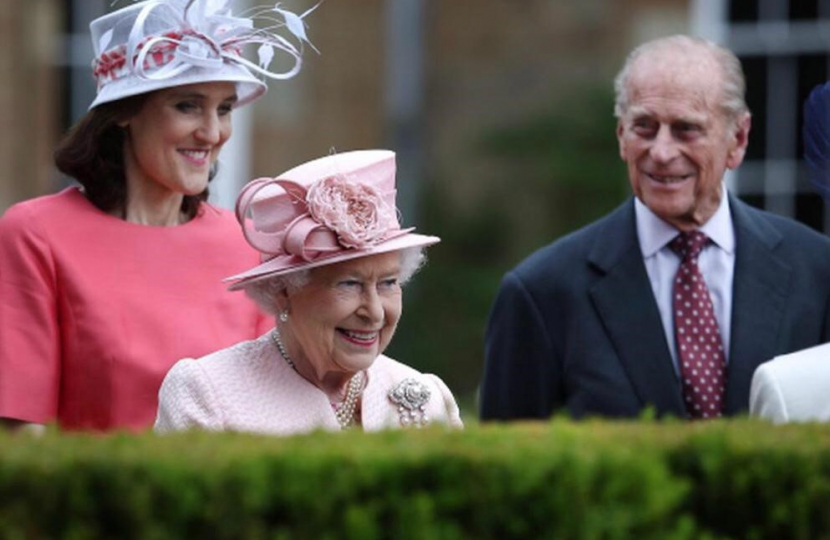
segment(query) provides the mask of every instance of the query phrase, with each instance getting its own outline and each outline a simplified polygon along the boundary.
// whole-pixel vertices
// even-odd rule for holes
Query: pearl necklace
[[[275,327],[271,334],[272,339],[276,346],[280,354],[289,366],[296,371],[296,367],[294,362],[289,356],[282,343],[280,334],[277,328]]]
[[[357,372],[350,380],[348,385],[347,394],[344,400],[341,404],[337,405],[332,404],[334,408],[335,416],[342,429],[345,429],[353,423],[358,400],[363,390],[363,372]],[[276,327],[271,334],[272,339],[281,356],[291,368],[297,371],[295,363],[288,354],[282,342],[280,334]]]
[[[357,372],[349,382],[346,398],[341,404],[335,406],[335,415],[342,429],[349,427],[353,423],[358,400],[363,390],[363,372]]]

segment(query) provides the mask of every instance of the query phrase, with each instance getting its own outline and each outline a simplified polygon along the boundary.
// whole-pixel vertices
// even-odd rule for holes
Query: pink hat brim
[[[232,290],[238,290],[254,282],[291,273],[297,271],[305,270],[359,258],[420,246],[424,247],[441,242],[439,237],[410,233],[361,249],[351,249],[336,252],[329,256],[323,255],[310,262],[296,256],[278,256],[244,272],[225,278],[224,282],[235,281],[227,289]]]

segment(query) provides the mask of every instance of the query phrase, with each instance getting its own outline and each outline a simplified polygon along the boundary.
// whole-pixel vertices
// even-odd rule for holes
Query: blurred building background
[[[630,49],[646,39],[680,32],[706,36],[735,50],[744,62],[753,122],[747,161],[727,179],[731,190],[752,204],[797,219],[820,231],[830,232],[830,211],[809,184],[802,157],[801,105],[812,87],[828,79],[830,36],[830,0],[523,0],[328,0],[308,18],[309,36],[322,55],[306,50],[304,71],[292,81],[272,83],[269,94],[253,106],[234,112],[234,136],[223,154],[221,173],[212,187],[214,201],[229,208],[242,183],[257,176],[273,176],[301,162],[335,151],[384,146],[398,151],[400,204],[406,223],[445,239],[429,253],[431,262],[406,293],[404,316],[390,354],[423,370],[439,373],[461,398],[466,413],[472,415],[483,358],[482,338],[488,310],[502,274],[534,249],[598,217],[628,197],[627,179],[617,154],[612,107],[612,79]],[[0,213],[16,201],[59,190],[70,183],[51,167],[51,150],[63,132],[84,113],[95,92],[89,68],[92,52],[87,31],[89,21],[113,8],[112,0],[0,0]],[[313,0],[282,2],[299,13],[313,5]]]

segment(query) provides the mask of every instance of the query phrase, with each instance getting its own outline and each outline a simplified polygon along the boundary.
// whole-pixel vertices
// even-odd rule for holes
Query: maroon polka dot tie
[[[695,419],[720,417],[722,412],[725,383],[725,357],[720,334],[708,289],[698,266],[698,256],[709,239],[706,235],[698,231],[682,233],[670,242],[670,246],[682,259],[674,281],[673,294],[675,333],[682,384],[683,399],[690,416]]]

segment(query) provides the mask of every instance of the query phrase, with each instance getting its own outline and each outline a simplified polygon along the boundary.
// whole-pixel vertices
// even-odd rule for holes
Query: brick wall
[[[627,51],[640,40],[687,29],[688,0],[657,1],[653,0],[583,0],[579,2],[480,0],[424,0],[424,49],[425,74],[421,128],[425,177],[452,178],[459,192],[459,203],[476,200],[465,196],[486,178],[496,178],[505,173],[472,151],[483,132],[522,121],[549,108],[551,103],[587,85],[609,85]],[[298,78],[284,83],[272,83],[269,95],[255,105],[254,176],[273,175],[303,161],[327,153],[331,147],[341,150],[390,144],[384,109],[385,1],[379,0],[325,2],[309,19],[309,35],[322,54],[306,53],[306,66]],[[295,0],[290,7],[303,10]]]
[[[58,101],[59,91],[53,60],[60,23],[60,3],[56,0],[0,0],[0,127],[0,213],[14,202],[53,191],[53,176],[51,164],[52,149],[57,139],[59,127]]]

